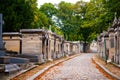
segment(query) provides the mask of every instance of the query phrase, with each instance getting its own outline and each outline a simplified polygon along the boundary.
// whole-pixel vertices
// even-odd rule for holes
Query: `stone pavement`
[[[91,59],[94,54],[83,54],[85,53],[82,54],[79,56],[64,62],[52,68],[48,71],[40,78],[38,79],[37,77],[36,80],[110,80],[107,78],[100,72],[99,71],[96,67],[92,62]]]

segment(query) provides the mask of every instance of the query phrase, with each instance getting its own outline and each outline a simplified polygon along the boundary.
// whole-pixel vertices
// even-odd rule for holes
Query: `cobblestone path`
[[[43,75],[41,79],[38,80],[110,80],[108,79],[100,72],[99,71],[96,67],[92,62],[91,59],[93,55],[94,54],[83,54],[79,56],[64,62],[60,64],[59,65],[52,68],[44,75]]]

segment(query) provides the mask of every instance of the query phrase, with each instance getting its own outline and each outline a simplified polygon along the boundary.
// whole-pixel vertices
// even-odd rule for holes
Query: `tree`
[[[39,9],[37,7],[37,0],[0,0],[0,13],[2,13],[4,17],[3,16],[5,23],[5,24],[3,28],[4,33],[5,31],[8,32],[19,31],[21,29],[26,28],[24,29],[36,28],[40,28],[44,27],[48,28],[49,23],[49,19],[44,13],[39,11]]]
[[[62,3],[61,1],[58,5],[58,10],[57,17],[59,18],[58,23],[60,24],[60,28],[62,29],[64,36],[66,40],[76,40],[77,38],[78,37],[74,37],[78,34],[76,32],[78,28],[77,26],[79,25],[76,25],[76,21],[77,19],[74,15],[74,5],[73,4],[62,1]]]
[[[56,12],[57,14],[57,9],[55,7],[52,3],[46,3],[42,5],[39,9],[40,12],[42,12],[48,17],[49,21],[49,25],[53,25],[55,23],[52,21],[52,17],[55,16]]]
[[[53,3],[47,3],[43,4],[38,10],[36,0],[0,0],[0,13],[3,13],[4,17],[5,24],[4,27],[4,31],[19,31],[19,29],[24,28],[41,28],[43,27],[48,28],[49,25],[53,26],[52,27],[53,32],[58,33],[56,34],[64,35],[65,39],[67,40],[76,41],[74,40],[84,41],[85,43],[84,49],[86,45],[86,43],[90,43],[93,39],[96,39],[97,35],[98,34],[102,32],[103,30],[107,30],[109,23],[112,23],[115,11],[117,13],[117,17],[120,17],[120,13],[119,15],[120,10],[119,7],[120,7],[120,3],[119,0],[92,0],[89,2],[87,2],[79,1],[74,4],[65,2],[64,1],[60,2],[57,6],[52,4]]]
[[[31,24],[29,23],[32,23],[34,17],[34,13],[32,12],[31,1],[37,1],[35,0],[0,0],[0,13],[2,13],[4,17],[3,16],[5,23],[5,24],[3,28],[3,31],[10,31],[8,32],[15,31],[19,31],[19,29],[24,28],[31,28]]]
[[[111,13],[112,17],[115,17],[114,16],[115,11],[117,13],[117,17],[119,17],[120,15],[120,1],[118,0],[103,0],[103,4],[105,5],[106,10],[110,11],[108,12]],[[113,19],[114,18],[112,18],[112,19]]]
[[[108,27],[109,17],[107,20],[107,16],[108,17],[106,13],[107,11],[104,7],[104,3],[103,5],[102,0],[94,0],[90,2],[89,3],[80,1],[75,4],[76,5],[77,15],[78,13],[81,18],[81,20],[80,29],[78,33],[80,34],[82,38],[80,39],[84,41],[84,50],[85,52],[86,43],[90,43],[93,39],[96,39],[97,35],[98,34],[104,30],[106,30]]]
[[[49,19],[48,18],[43,12],[37,11],[35,14],[34,18],[34,22],[31,24],[35,27],[33,28],[40,28],[44,27],[44,28],[48,29],[49,23]]]

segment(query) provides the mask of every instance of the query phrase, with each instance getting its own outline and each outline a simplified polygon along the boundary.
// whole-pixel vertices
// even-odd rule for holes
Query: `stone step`
[[[18,57],[25,58],[29,59],[30,62],[42,62],[40,63],[44,62],[44,61],[41,54],[21,54],[14,57]]]
[[[6,64],[10,63],[10,58],[6,56],[0,56],[0,64]]]
[[[25,58],[16,57],[4,56],[0,56],[0,64],[11,64],[12,63],[16,64],[20,64],[23,63],[21,64],[28,63],[29,63],[29,59]]]
[[[9,73],[19,71],[21,68],[16,64],[6,64],[5,67],[5,71],[3,72],[8,72]]]
[[[12,57],[10,57],[10,63],[20,64],[29,63],[29,59],[25,58]]]

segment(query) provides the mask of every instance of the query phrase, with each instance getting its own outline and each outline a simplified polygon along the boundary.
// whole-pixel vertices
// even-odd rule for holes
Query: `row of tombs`
[[[105,31],[98,36],[98,52],[100,56],[101,57],[107,61],[105,62],[111,62],[117,64],[119,67],[120,63],[120,17],[118,20],[115,16],[112,26],[111,25],[108,29],[108,31]]]
[[[40,63],[40,64],[45,62],[55,60],[53,59],[58,59],[62,57],[67,56],[74,54],[76,54],[80,52],[80,42],[78,41],[67,41],[62,37],[57,35],[50,30],[40,29],[21,29],[20,32],[7,32],[3,33],[3,40],[5,44],[6,53],[4,59],[2,63],[7,65],[9,68],[10,64],[12,64],[19,65],[16,67],[20,67],[17,69],[20,69],[22,64],[22,69],[23,68],[26,68],[26,64],[27,66],[30,63]],[[7,69],[3,72],[10,72],[15,71],[14,67],[13,69]],[[24,64],[25,67],[23,67]],[[9,60],[8,58],[9,56]]]

